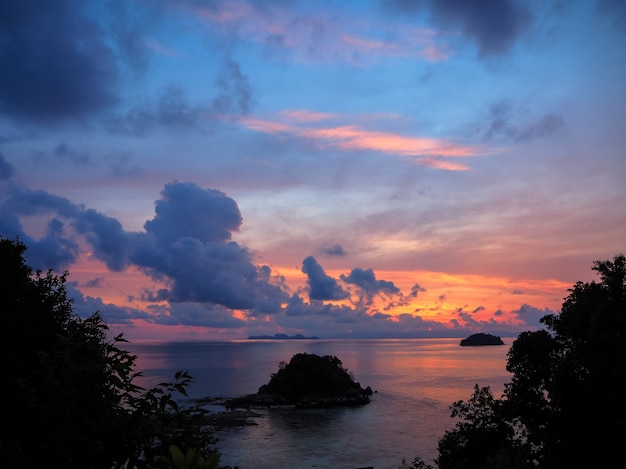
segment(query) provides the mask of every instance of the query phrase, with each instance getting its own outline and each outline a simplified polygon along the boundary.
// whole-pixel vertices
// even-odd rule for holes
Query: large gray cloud
[[[64,268],[77,259],[79,247],[74,238],[79,233],[90,244],[94,257],[106,263],[108,269],[120,271],[134,264],[156,280],[165,282],[167,287],[151,294],[152,299],[168,301],[172,303],[209,303],[231,309],[247,310],[251,314],[277,313],[288,297],[280,278],[273,275],[269,267],[255,265],[248,250],[231,240],[232,232],[239,228],[241,217],[237,204],[224,193],[211,189],[203,189],[192,183],[171,183],[166,186],[156,204],[156,216],[145,224],[146,232],[126,232],[118,220],[43,191],[34,191],[10,182],[3,184],[0,194],[0,235],[11,238],[19,235],[29,247],[28,260],[36,268]],[[52,216],[45,236],[37,240],[27,236],[19,218],[26,215]]]

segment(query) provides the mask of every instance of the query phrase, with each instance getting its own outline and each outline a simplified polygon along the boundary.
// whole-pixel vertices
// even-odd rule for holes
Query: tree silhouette
[[[51,273],[34,272],[23,260],[26,247],[22,242],[0,238],[0,328],[3,336],[0,342],[2,385],[0,389],[0,400],[3,404],[2,419],[5,428],[0,443],[0,466],[15,468],[67,468],[166,467],[164,456],[170,455],[169,446],[173,444],[182,449],[198,448],[207,460],[214,453],[212,436],[203,426],[203,412],[197,408],[179,408],[173,396],[177,393],[184,393],[191,379],[185,372],[177,372],[174,383],[164,383],[146,391],[133,383],[139,373],[134,371],[135,357],[117,346],[125,341],[121,335],[109,341],[107,326],[98,312],[83,320],[74,314],[65,286],[68,272],[58,276]]]
[[[502,399],[494,399],[488,389],[476,387],[474,395],[467,403],[460,401],[452,405],[453,415],[462,419],[440,439],[438,464],[441,469],[480,467],[531,467],[550,468],[573,467],[612,467],[625,457],[621,446],[626,435],[626,409],[624,398],[626,379],[626,258],[620,254],[611,261],[596,261],[592,269],[600,274],[600,282],[578,283],[570,290],[559,315],[547,315],[541,321],[548,329],[521,333],[508,352],[507,370],[513,373],[512,381],[507,384]]]

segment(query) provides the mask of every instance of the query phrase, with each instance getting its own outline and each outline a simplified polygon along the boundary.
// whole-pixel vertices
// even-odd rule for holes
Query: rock
[[[468,338],[461,340],[460,345],[463,346],[472,346],[495,345],[504,345],[504,343],[500,337],[489,334],[481,333],[473,334],[468,337]]]

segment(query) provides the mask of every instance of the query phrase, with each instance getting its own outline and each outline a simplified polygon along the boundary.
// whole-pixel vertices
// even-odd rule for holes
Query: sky
[[[67,288],[81,317],[99,310],[113,331],[130,339],[213,340],[279,333],[339,337],[463,337],[477,331],[509,337],[538,326],[541,316],[558,312],[573,283],[594,280],[593,264],[626,250],[626,2],[615,0],[489,0],[265,1],[181,0],[77,1],[0,0],[0,236],[25,242],[27,261],[33,268],[69,273]]]

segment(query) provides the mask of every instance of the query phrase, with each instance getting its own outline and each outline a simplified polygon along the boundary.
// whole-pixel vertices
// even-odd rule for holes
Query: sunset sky
[[[25,241],[30,266],[70,272],[68,289],[81,316],[100,310],[114,332],[125,332],[129,339],[230,339],[277,332],[332,337],[460,337],[479,330],[509,337],[536,326],[541,315],[557,312],[573,283],[595,279],[591,264],[626,250],[626,1],[403,0],[356,1],[220,0],[44,1],[0,0],[0,236]]]

